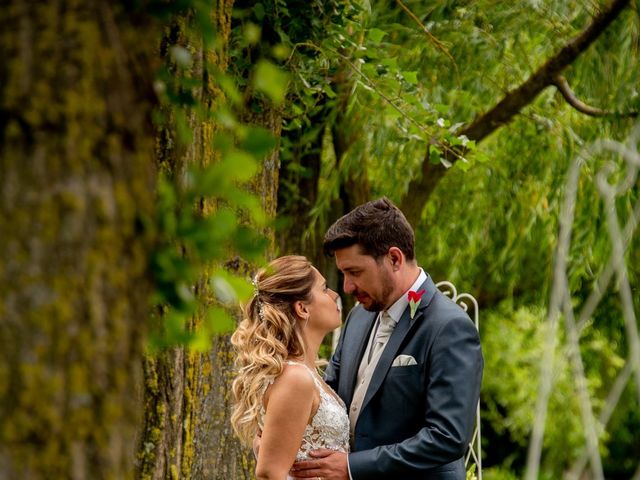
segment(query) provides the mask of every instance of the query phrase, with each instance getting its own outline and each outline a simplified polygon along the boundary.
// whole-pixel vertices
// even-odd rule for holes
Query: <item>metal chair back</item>
[[[476,329],[479,329],[479,309],[477,300],[469,293],[458,293],[456,288],[450,281],[441,281],[436,284],[437,288],[444,294],[449,297],[465,311],[470,317],[474,323]],[[480,404],[479,401],[476,410],[476,423],[473,435],[465,459],[465,466],[468,472],[475,464],[475,470],[474,474],[477,480],[482,480],[481,434],[480,415]]]

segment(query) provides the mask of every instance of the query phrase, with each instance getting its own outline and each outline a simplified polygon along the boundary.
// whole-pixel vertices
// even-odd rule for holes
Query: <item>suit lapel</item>
[[[413,324],[410,322],[409,313],[409,309],[407,308],[396,326],[385,347],[379,359],[373,374],[362,405],[361,411],[364,411],[369,401],[373,397],[380,387],[392,363],[396,353],[402,342]],[[419,319],[417,313],[414,321]]]
[[[343,377],[346,381],[346,389],[344,397],[347,407],[350,405],[353,395],[357,378],[357,374],[362,357],[366,348],[367,343],[378,312],[370,312],[363,310],[349,320],[350,326],[347,328],[352,329],[349,333],[349,338],[352,339],[346,347],[343,344],[341,364],[343,371]]]
[[[399,349],[408,333],[421,323],[427,307],[430,303],[435,293],[436,287],[429,275],[419,289],[426,289],[424,294],[413,319],[410,318],[410,309],[408,306],[403,313],[380,357],[377,365],[374,371],[361,408],[363,412],[368,403],[377,392],[384,380]]]

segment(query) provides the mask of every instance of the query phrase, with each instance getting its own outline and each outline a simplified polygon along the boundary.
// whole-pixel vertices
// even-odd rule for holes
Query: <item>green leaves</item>
[[[255,127],[248,127],[242,131],[242,138],[240,146],[256,158],[262,158],[273,150],[276,145],[276,140],[271,133],[264,128],[260,127]]]
[[[155,87],[163,106],[155,115],[156,124],[165,130],[165,135],[169,138],[168,155],[183,155],[182,149],[194,148],[193,141],[202,141],[203,135],[194,135],[194,129],[216,131],[211,140],[195,146],[205,152],[203,162],[196,159],[182,171],[161,172],[158,179],[157,206],[154,218],[145,219],[145,227],[153,231],[157,243],[149,255],[149,267],[155,281],[153,303],[158,312],[158,326],[151,335],[150,347],[156,349],[176,344],[183,344],[200,351],[207,348],[212,335],[228,331],[234,327],[239,303],[247,299],[252,289],[243,275],[235,276],[222,267],[227,261],[263,263],[268,241],[261,232],[267,225],[267,219],[259,198],[251,192],[249,186],[259,172],[263,160],[276,146],[276,138],[264,127],[244,124],[237,119],[246,117],[244,89],[252,87],[276,104],[284,102],[290,77],[271,61],[264,59],[257,62],[249,80],[219,70],[216,64],[204,62],[205,76],[195,71],[191,47],[200,43],[216,48],[220,46],[211,30],[210,16],[205,14],[207,5],[199,2],[191,20],[182,33],[181,44],[168,45],[167,65],[159,70]],[[262,30],[255,22],[245,22],[242,33],[244,45],[258,45]],[[211,81],[224,93],[213,102],[203,96],[206,81]],[[263,4],[256,4],[252,11],[258,17],[267,15]],[[277,54],[286,55],[290,49],[282,47]]]
[[[228,305],[232,305],[247,301],[253,292],[253,289],[250,283],[223,270],[219,270],[210,278],[210,283],[216,296],[222,304]]]
[[[429,146],[429,162],[433,164],[439,164],[441,161],[441,153],[437,146],[432,144],[430,145]]]
[[[377,28],[373,28],[368,31],[368,37],[372,42],[376,43],[380,43],[382,40],[387,34],[387,32]]]
[[[213,334],[223,334],[232,331],[236,326],[236,321],[230,314],[228,310],[218,307],[213,307],[208,310],[206,320],[209,330]]]
[[[267,95],[275,104],[280,104],[284,101],[288,86],[288,75],[272,63],[266,60],[260,60],[256,66],[254,72],[254,85],[257,90]]]
[[[233,175],[231,177],[240,182],[245,182],[254,177],[258,170],[258,165],[255,158],[250,154],[244,151],[238,149],[234,149],[226,153],[224,165],[227,173]]]
[[[413,85],[417,85],[418,82],[417,77],[418,72],[416,71],[404,71],[403,70],[402,75],[405,81]]]
[[[178,343],[190,345],[198,349],[206,348],[205,339],[218,332],[226,331],[234,325],[228,311],[203,304],[200,296],[195,295],[195,286],[212,265],[220,265],[234,255],[260,263],[266,246],[266,239],[253,229],[242,224],[236,210],[241,209],[257,225],[264,225],[265,217],[258,200],[238,185],[254,176],[258,163],[250,154],[238,149],[232,149],[218,162],[207,168],[190,170],[181,189],[162,174],[159,180],[158,206],[153,224],[159,243],[151,253],[149,264],[157,286],[152,300],[166,309],[162,328],[151,337],[152,348],[161,348]],[[251,287],[245,278],[234,276],[218,267],[209,274],[211,289],[218,303],[228,309],[233,309],[248,297]],[[204,198],[216,198],[219,207],[206,215],[197,208],[197,203]],[[187,329],[187,321],[195,315],[204,315],[206,321],[196,330]]]
[[[230,76],[223,73],[219,73],[216,77],[217,82],[220,87],[224,92],[227,98],[235,105],[239,105],[242,100],[242,96],[235,81]]]

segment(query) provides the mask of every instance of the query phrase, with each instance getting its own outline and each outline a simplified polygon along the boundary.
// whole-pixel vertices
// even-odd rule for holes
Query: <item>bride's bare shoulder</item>
[[[283,371],[275,380],[271,386],[267,390],[265,394],[265,399],[267,402],[270,398],[277,397],[283,397],[300,399],[302,397],[311,397],[316,389],[314,381],[306,367],[298,364],[285,364]]]

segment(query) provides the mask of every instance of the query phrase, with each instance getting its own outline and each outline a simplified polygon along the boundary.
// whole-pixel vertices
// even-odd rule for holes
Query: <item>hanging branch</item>
[[[427,28],[419,18],[400,0],[396,0],[396,2],[409,16],[421,29],[427,36],[432,43],[448,57],[451,61],[457,74],[458,74],[458,67],[455,60],[451,54],[441,41],[436,38]]]
[[[554,79],[597,39],[628,4],[631,0],[613,0],[610,4],[594,17],[592,21],[581,33],[562,48],[517,88],[508,92],[501,101],[488,111],[476,117],[470,124],[456,132],[457,136],[464,135],[471,140],[479,142],[502,126],[510,122],[522,109],[533,101],[542,90],[554,84]],[[423,160],[421,170],[422,175],[411,181],[407,192],[400,204],[409,221],[415,224],[419,221],[422,210],[429,197],[448,169],[440,163],[434,164],[429,162],[429,152],[428,148]],[[456,162],[456,157],[449,158],[445,153],[445,158],[452,163]]]
[[[591,106],[581,101],[574,93],[563,75],[557,74],[552,81],[554,86],[556,86],[561,94],[570,105],[578,111],[587,115],[595,117],[612,117],[610,116],[621,117],[636,118],[638,115],[638,111],[622,112],[616,112],[604,110],[596,107]]]

